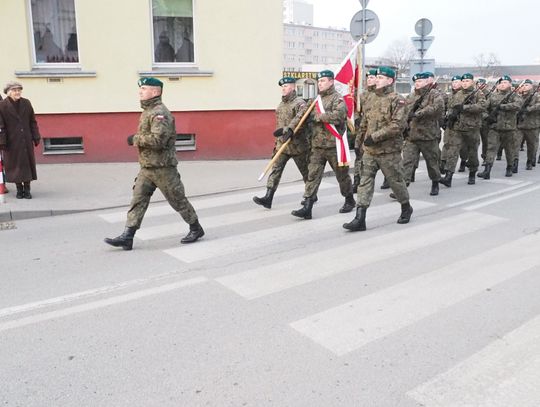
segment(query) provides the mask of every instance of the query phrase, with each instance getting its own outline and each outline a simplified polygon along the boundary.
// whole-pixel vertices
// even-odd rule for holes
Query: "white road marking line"
[[[170,291],[189,286],[202,283],[209,280],[204,277],[198,277],[169,284],[138,291],[133,292],[126,294],[108,298],[57,310],[0,323],[0,332],[22,327],[54,319],[60,318],[109,306],[127,302]]]
[[[252,200],[252,197],[259,194],[259,191],[244,192],[224,195],[200,198],[194,198],[190,200],[195,209],[199,210],[217,207],[221,207],[226,205],[244,203]],[[145,214],[145,218],[157,217],[177,213],[167,203],[154,206],[150,206]],[[284,195],[297,193],[300,200],[304,189],[303,184],[295,184],[293,185],[288,185],[278,188],[276,195]],[[117,211],[114,212],[98,215],[104,220],[110,223],[123,222],[126,220],[126,211]],[[324,190],[332,188],[340,188],[335,184],[326,182],[322,182],[318,190]]]
[[[539,259],[538,248],[540,244],[540,235],[530,235],[466,259],[461,260],[439,269],[396,285],[292,323],[292,327],[339,356],[355,350],[375,340],[382,338],[452,305],[460,302],[538,265]]]
[[[424,407],[540,407],[540,315],[520,327],[488,345],[483,349],[446,372],[406,393]]]
[[[342,223],[349,221],[355,215],[347,214],[339,214],[331,216],[313,219],[308,222],[295,222],[288,225],[242,234],[216,240],[203,240],[195,246],[172,248],[164,252],[180,260],[188,263],[225,255],[230,255],[238,252],[245,251],[267,245],[294,240],[309,235],[331,229],[342,229]],[[399,216],[399,205],[394,202],[376,206],[369,209],[369,221],[391,216]],[[414,200],[410,202],[416,211],[435,206],[434,203]]]
[[[468,210],[475,210],[487,206],[512,198],[535,191],[540,189],[540,185],[515,192],[511,194],[504,195],[500,197],[484,202],[469,206],[462,208]]]
[[[460,206],[487,198],[494,196],[499,196],[506,193],[523,187],[532,184],[532,182],[524,182],[517,185],[497,191],[481,195],[475,196],[475,197],[456,202],[445,205],[450,208]]]
[[[292,259],[257,268],[252,270],[222,277],[215,280],[247,299],[253,299],[267,295],[317,280],[345,271],[359,268],[363,265],[379,261],[444,241],[497,224],[506,220],[495,216],[469,212],[416,226],[401,226],[400,230],[365,240],[348,243],[327,250],[296,257]],[[370,251],[363,251],[357,258],[349,255],[360,247],[370,247]],[[321,267],[329,257],[333,259],[332,267]],[[359,234],[355,236],[364,236]]]
[[[490,178],[489,180],[485,180],[481,179],[477,181],[480,183],[490,183],[494,184],[511,185],[509,186],[514,185],[522,184],[526,181],[520,180],[515,180],[507,178]],[[468,172],[464,173],[454,173],[453,178],[456,179],[468,179]]]

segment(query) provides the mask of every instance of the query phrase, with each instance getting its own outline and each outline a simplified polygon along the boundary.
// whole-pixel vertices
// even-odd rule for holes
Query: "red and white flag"
[[[337,160],[339,166],[348,166],[351,160],[350,149],[348,144],[347,131],[347,127],[345,126],[344,134],[340,134],[335,125],[325,122],[323,122],[326,129],[336,138],[336,142]],[[319,115],[325,113],[325,111],[320,94],[316,100],[315,107]]]

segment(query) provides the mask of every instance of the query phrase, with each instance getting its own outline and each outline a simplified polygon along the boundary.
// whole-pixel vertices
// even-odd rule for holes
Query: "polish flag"
[[[358,54],[361,41],[359,41],[353,48],[345,58],[336,72],[334,84],[336,89],[344,99],[347,106],[348,114],[348,122],[350,127],[354,129],[355,94],[355,90],[358,88],[360,75],[359,74],[360,67],[358,65]]]

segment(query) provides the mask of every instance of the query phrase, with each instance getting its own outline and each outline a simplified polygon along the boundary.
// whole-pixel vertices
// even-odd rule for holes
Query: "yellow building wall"
[[[2,32],[0,39],[0,84],[16,79],[24,85],[24,96],[31,100],[37,113],[83,113],[140,111],[136,84],[141,72],[152,71],[153,48],[152,39],[151,0],[75,0],[80,63],[82,71],[96,71],[96,77],[64,77],[60,83],[50,83],[46,77],[28,78],[15,76],[16,71],[32,71],[32,57],[29,0],[1,0]],[[257,110],[274,109],[279,101],[278,81],[282,71],[282,2],[277,0],[194,0],[194,39],[196,66],[203,71],[212,71],[214,75],[207,77],[184,77],[172,82],[167,76],[159,78],[165,83],[163,99],[171,111],[237,110]]]

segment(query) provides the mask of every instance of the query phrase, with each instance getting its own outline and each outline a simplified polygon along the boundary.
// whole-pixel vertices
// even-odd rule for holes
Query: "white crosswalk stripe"
[[[531,235],[480,254],[451,264],[442,268],[375,293],[292,323],[292,327],[338,355],[343,355],[382,337],[390,334],[398,330],[500,283],[510,279],[539,264],[538,248],[540,244],[540,235]]]
[[[320,279],[367,264],[402,254],[458,236],[485,228],[500,223],[504,219],[493,216],[470,212],[415,226],[409,226],[403,229],[363,241],[362,244],[370,247],[370,251],[356,257],[348,256],[358,245],[357,241],[350,241],[350,236],[345,236],[348,242],[337,247],[297,257],[293,259],[243,272],[225,276],[216,280],[222,284],[247,299],[253,299]],[[335,259],[332,269],[320,267],[328,257]]]
[[[165,252],[178,259],[188,263],[225,255],[230,255],[237,252],[244,251],[261,247],[262,243],[267,246],[276,243],[299,239],[317,233],[323,234],[328,230],[341,228],[341,224],[350,220],[351,215],[339,214],[315,219],[308,222],[294,222],[288,225],[242,234],[216,240],[201,241],[197,246],[191,247],[187,250],[183,247],[166,250]],[[373,207],[370,211],[370,221],[390,216],[395,216],[397,206],[395,202]],[[411,203],[416,213],[423,209],[435,206],[434,203],[413,200]]]
[[[421,385],[406,394],[426,407],[536,407],[540,406],[540,316],[537,316],[517,329],[496,340],[483,349],[446,372]]]

